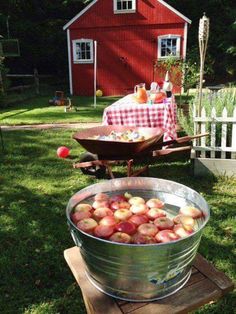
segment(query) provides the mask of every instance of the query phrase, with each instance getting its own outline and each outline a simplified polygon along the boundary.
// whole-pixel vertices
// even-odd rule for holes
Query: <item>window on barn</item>
[[[171,56],[174,57],[180,57],[180,36],[178,35],[165,35],[163,36],[159,36],[158,39],[158,59],[162,58],[166,58]]]
[[[74,40],[73,43],[73,59],[74,63],[93,63],[93,40],[87,39],[81,39],[77,40]]]
[[[136,12],[136,0],[113,0],[114,2],[114,13],[131,13]]]

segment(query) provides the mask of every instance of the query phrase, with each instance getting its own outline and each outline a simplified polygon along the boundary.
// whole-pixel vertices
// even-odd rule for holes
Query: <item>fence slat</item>
[[[223,122],[227,123],[234,122],[234,118],[232,117],[216,117],[215,120],[216,122],[225,123]],[[195,117],[195,121],[198,122],[210,122],[212,121],[211,117],[202,118],[200,117]]]
[[[222,123],[221,136],[221,147],[222,149],[226,148],[227,132],[227,125],[226,123]],[[222,117],[227,117],[227,110],[225,106],[222,112]],[[221,158],[226,158],[226,154],[225,151],[222,151],[221,154]]]
[[[232,148],[236,151],[236,107],[235,107],[233,112],[233,116],[235,120],[233,124],[232,125],[232,140],[231,144]],[[232,159],[236,159],[236,152],[232,152],[234,153],[231,153],[231,157]],[[235,92],[236,94],[236,89]]]
[[[201,127],[201,132],[202,134],[206,133],[206,123],[204,122],[202,122]],[[201,111],[201,116],[202,118],[206,118],[206,112],[204,106]],[[201,139],[201,146],[204,147],[206,146],[206,139],[207,138],[203,137]],[[203,158],[207,157],[206,156],[206,155],[205,151],[202,151],[201,156]]]
[[[192,157],[205,157],[216,158],[216,152],[219,152],[221,158],[224,159],[226,158],[226,151],[231,157],[231,159],[236,159],[236,108],[234,108],[233,115],[228,118],[228,113],[226,108],[224,108],[220,117],[217,117],[215,108],[213,106],[211,113],[207,118],[205,108],[202,109],[200,116],[198,116],[196,111],[193,112],[194,130],[195,136],[199,131],[202,133],[206,133],[207,123],[211,122],[210,123],[210,130],[211,136],[210,141],[210,145],[206,145],[206,141],[205,137],[201,139],[200,144],[197,140],[193,144],[193,150]],[[217,129],[216,127],[219,122],[221,125],[221,141],[220,145],[216,148],[216,135]],[[228,125],[232,125],[232,134],[229,134]],[[230,135],[231,139],[230,143],[227,143],[227,135]]]
[[[207,146],[203,147],[199,146],[194,146],[193,148],[198,151],[208,151],[223,152],[223,151],[227,152],[231,152],[231,153],[235,152],[235,148],[229,147],[222,148],[220,147],[213,147]]]
[[[216,145],[216,125],[215,121],[216,115],[216,111],[215,107],[213,107],[211,113],[212,122],[211,125],[211,147],[215,147]],[[211,159],[212,158],[215,158],[215,152],[213,149],[210,154]]]

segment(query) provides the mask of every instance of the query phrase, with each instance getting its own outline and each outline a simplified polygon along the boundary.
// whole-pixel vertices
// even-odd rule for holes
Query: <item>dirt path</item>
[[[53,124],[44,124],[26,125],[7,126],[1,126],[1,128],[3,131],[22,130],[32,130],[39,129],[37,130],[50,129],[78,129],[90,127],[93,127],[101,125],[101,123],[55,123]]]

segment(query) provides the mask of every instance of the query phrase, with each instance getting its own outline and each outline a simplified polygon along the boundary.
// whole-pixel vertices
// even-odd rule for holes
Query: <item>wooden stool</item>
[[[85,275],[83,261],[78,247],[73,247],[64,251],[64,257],[74,276],[81,289],[86,309],[88,314],[124,314],[132,312],[132,314],[140,314],[187,313],[205,304],[218,299],[233,289],[233,283],[224,273],[217,270],[204,258],[199,254],[197,254],[193,265],[191,277],[185,286],[180,290],[174,294],[163,299],[152,302],[146,302],[142,303],[122,301],[108,296],[96,289],[89,281]]]

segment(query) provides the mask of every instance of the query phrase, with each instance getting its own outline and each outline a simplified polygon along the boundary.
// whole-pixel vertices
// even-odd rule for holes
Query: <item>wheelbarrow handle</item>
[[[179,144],[191,141],[191,140],[205,136],[207,136],[210,134],[208,133],[201,133],[203,134],[199,134],[192,136],[187,136],[176,138],[175,140],[171,140],[163,142],[162,145],[165,146],[178,143]]]
[[[152,152],[153,157],[157,157],[170,154],[173,153],[182,151],[191,150],[192,147],[190,146],[181,146],[183,147],[168,148],[164,149],[156,150]]]

